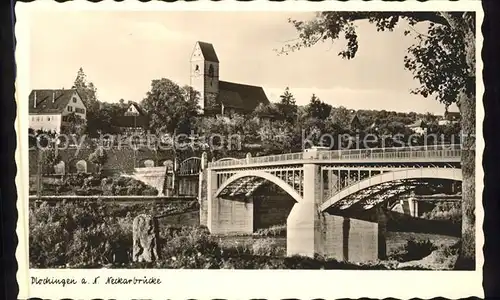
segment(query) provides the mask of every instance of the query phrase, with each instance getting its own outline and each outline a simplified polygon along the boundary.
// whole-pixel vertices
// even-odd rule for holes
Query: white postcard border
[[[320,2],[293,1],[273,3],[265,1],[257,1],[246,3],[231,1],[211,2],[207,1],[166,3],[127,1],[120,3],[105,1],[101,3],[79,2],[60,3],[40,1],[16,4],[16,52],[17,74],[16,91],[18,114],[16,121],[17,141],[16,160],[18,171],[16,178],[18,197],[18,224],[17,233],[19,242],[16,254],[18,265],[19,298],[37,297],[44,298],[97,298],[130,299],[134,298],[175,299],[194,298],[198,299],[217,298],[239,299],[256,298],[278,299],[285,298],[335,298],[344,297],[355,298],[364,297],[383,298],[387,297],[406,298],[413,297],[428,298],[439,296],[454,298],[473,296],[483,297],[482,283],[483,247],[484,240],[482,226],[484,215],[482,203],[483,176],[482,161],[484,142],[482,135],[476,138],[476,271],[368,271],[328,270],[168,270],[154,269],[150,270],[130,269],[116,270],[104,269],[88,270],[70,269],[30,270],[28,250],[28,137],[22,134],[28,130],[28,108],[22,99],[27,99],[30,91],[29,74],[29,15],[32,10],[40,10],[143,10],[268,11],[368,10],[375,11],[392,10],[396,11],[443,10],[453,11],[472,10],[477,13],[476,55],[477,75],[476,132],[481,134],[484,116],[482,97],[484,90],[482,79],[483,64],[481,59],[482,39],[481,29],[483,14],[480,0],[454,2],[437,0],[424,3],[413,1],[391,3],[378,1]],[[61,278],[67,277],[76,279],[115,276],[137,277],[156,276],[164,282],[160,285],[81,285],[64,287],[49,285],[30,286],[30,276],[47,276]]]

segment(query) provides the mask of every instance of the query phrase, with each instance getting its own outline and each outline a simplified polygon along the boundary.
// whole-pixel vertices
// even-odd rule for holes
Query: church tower
[[[192,88],[200,93],[200,101],[199,105],[202,113],[217,111],[220,111],[219,105],[216,102],[217,96],[219,92],[219,61],[212,44],[198,41],[195,46],[191,58],[191,68],[190,75]]]

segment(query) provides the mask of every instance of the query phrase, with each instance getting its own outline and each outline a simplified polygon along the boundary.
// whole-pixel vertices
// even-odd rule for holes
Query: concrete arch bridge
[[[367,261],[385,258],[385,222],[383,210],[391,206],[398,197],[423,187],[446,185],[462,181],[461,162],[461,151],[459,145],[444,145],[442,146],[335,151],[325,150],[306,150],[305,152],[258,157],[247,155],[246,159],[230,159],[209,163],[207,168],[202,171],[200,178],[200,223],[206,225],[212,234],[251,234],[254,229],[254,216],[253,201],[261,187],[266,184],[273,184],[291,197],[295,202],[286,220],[287,226],[287,254],[312,256],[318,254],[343,260],[358,261]],[[377,213],[377,221],[369,221],[357,219],[357,212],[372,209]]]

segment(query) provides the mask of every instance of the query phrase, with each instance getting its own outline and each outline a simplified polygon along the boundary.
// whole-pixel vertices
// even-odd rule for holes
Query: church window
[[[210,64],[208,74],[209,72],[209,76],[212,77],[214,76],[214,69],[212,64]]]

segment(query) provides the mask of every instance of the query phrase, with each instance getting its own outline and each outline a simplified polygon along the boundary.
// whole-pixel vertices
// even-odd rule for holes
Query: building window
[[[73,97],[73,103],[76,103],[77,101],[76,97]]]
[[[195,67],[195,71],[199,71],[199,65],[196,65]]]
[[[47,121],[50,121],[50,117],[47,117]]]
[[[35,121],[35,117],[32,117],[32,121]]]
[[[37,122],[40,121],[40,117],[37,117],[36,120]]]
[[[75,111],[76,113],[85,114],[85,110],[81,108],[75,108]]]
[[[67,109],[70,113],[71,112],[73,111],[73,107],[72,106],[68,106]]]

